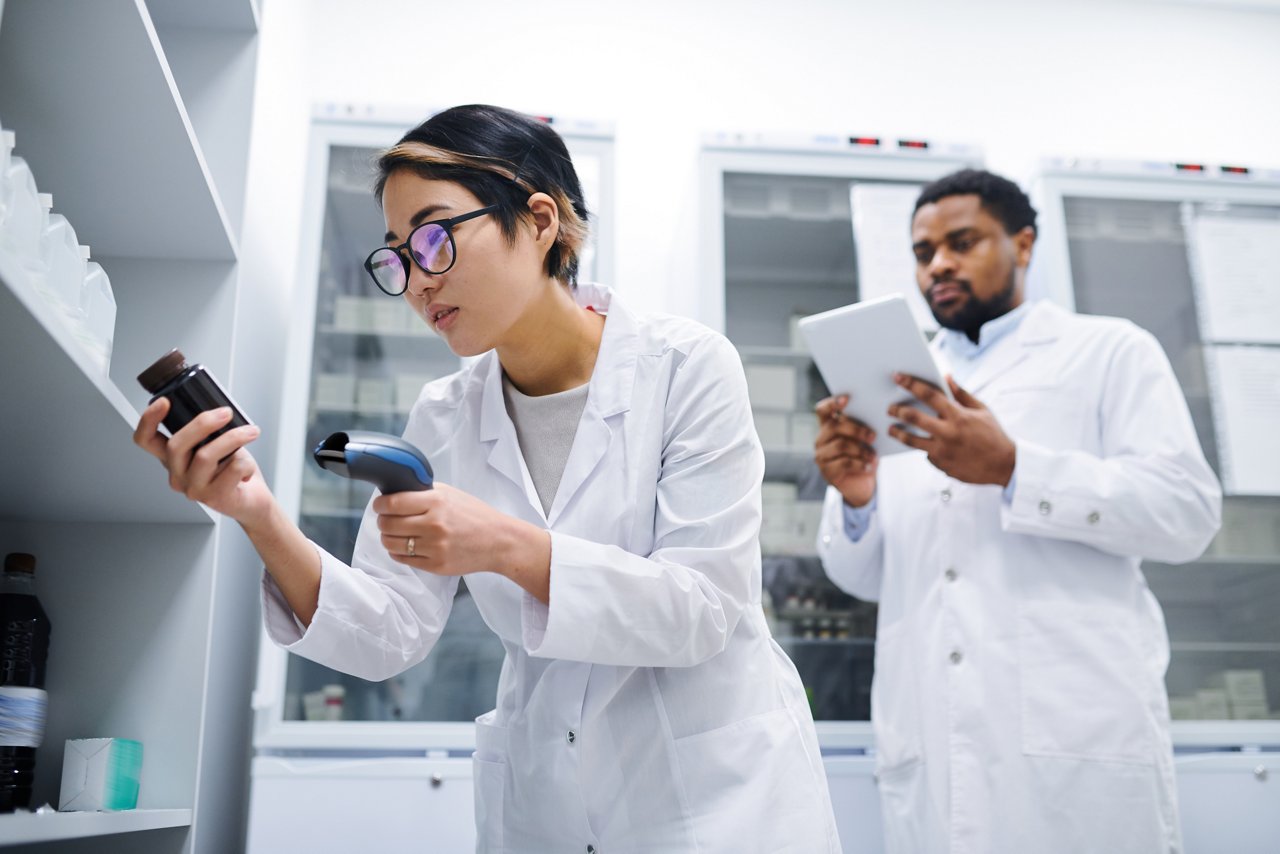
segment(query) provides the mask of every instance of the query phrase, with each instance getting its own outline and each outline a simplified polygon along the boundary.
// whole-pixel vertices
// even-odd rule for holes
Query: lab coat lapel
[[[579,286],[577,297],[580,303],[606,315],[606,322],[584,409],[548,519],[548,524],[552,527],[606,455],[615,429],[621,429],[621,419],[617,417],[631,409],[631,398],[635,381],[638,346],[637,328],[634,317],[610,292],[595,286]]]
[[[502,384],[502,367],[495,351],[491,351],[485,356],[490,362],[484,367],[485,375],[481,403],[480,432],[481,442],[489,444],[487,460],[488,465],[510,480],[516,487],[522,490],[531,506],[541,515],[541,504],[521,452],[514,426],[506,410]]]
[[[1061,311],[1047,301],[1041,300],[1032,305],[1027,315],[1008,340],[997,342],[981,361],[964,386],[966,391],[981,399],[981,392],[997,379],[1006,375],[1019,364],[1031,356],[1036,348],[1057,339]]]

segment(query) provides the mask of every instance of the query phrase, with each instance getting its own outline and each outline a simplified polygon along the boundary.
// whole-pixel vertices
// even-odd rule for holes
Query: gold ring
[[[407,554],[412,557],[416,556],[415,549],[415,537],[407,537]]]

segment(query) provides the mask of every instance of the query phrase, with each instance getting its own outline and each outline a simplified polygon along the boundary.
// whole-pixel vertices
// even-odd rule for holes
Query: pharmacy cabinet
[[[363,268],[365,257],[384,242],[385,224],[373,194],[375,156],[432,113],[431,106],[320,103],[313,110],[299,275],[280,412],[278,498],[309,537],[340,559],[350,560],[360,518],[374,488],[368,484],[338,477],[317,467],[310,451],[332,431],[371,430],[400,435],[424,383],[457,371],[462,363],[401,299],[380,292]],[[366,755],[368,751],[445,750],[468,752],[474,748],[474,718],[492,708],[503,655],[501,644],[483,622],[463,582],[441,639],[425,662],[385,681],[372,682],[335,671],[282,650],[262,637],[255,705],[255,744],[259,759],[345,751]],[[550,117],[544,119],[564,138],[582,182],[592,229],[579,272],[581,281],[609,281],[612,276],[612,127],[599,122]],[[274,785],[255,778],[252,799],[255,813]]]
[[[923,184],[957,169],[980,164],[980,154],[968,146],[870,136],[828,135],[809,136],[719,132],[705,136],[701,168],[704,281],[709,283],[700,312],[705,321],[724,330],[743,360],[755,423],[766,456],[761,539],[765,608],[776,638],[795,663],[808,692],[824,750],[870,745],[870,696],[876,620],[876,605],[843,594],[824,576],[815,545],[825,485],[812,458],[817,425],[812,408],[828,393],[798,334],[796,322],[801,317],[875,296],[898,292],[915,301],[918,320],[928,329],[927,310],[915,289],[909,229],[914,200]]]
[[[1151,332],[1163,346],[1181,386],[1206,457],[1222,482],[1224,493],[1222,528],[1203,556],[1185,565],[1143,564],[1148,584],[1163,608],[1172,648],[1166,681],[1174,724],[1175,747],[1280,748],[1280,489],[1280,459],[1273,441],[1280,422],[1280,282],[1271,259],[1280,240],[1280,171],[1211,164],[1107,161],[1057,157],[1044,159],[1033,193],[1043,222],[1030,286],[1084,313],[1126,317]]]
[[[16,134],[16,154],[26,159],[38,184],[109,275],[118,308],[110,373],[98,369],[36,286],[30,264],[0,249],[0,396],[5,401],[0,436],[8,461],[0,486],[0,550],[35,553],[37,592],[54,626],[48,665],[49,719],[39,752],[33,805],[57,804],[66,738],[129,737],[145,745],[138,808],[128,812],[0,815],[0,847],[43,852],[227,852],[243,845],[250,724],[249,700],[257,630],[259,562],[238,528],[169,490],[160,465],[132,445],[131,434],[147,397],[133,377],[167,349],[178,347],[214,372],[269,435],[273,430],[279,378],[254,368],[273,356],[267,344],[236,332],[272,311],[269,299],[240,283],[238,259],[257,46],[258,12],[255,0],[202,3],[174,0],[7,0],[0,16],[0,125]]]

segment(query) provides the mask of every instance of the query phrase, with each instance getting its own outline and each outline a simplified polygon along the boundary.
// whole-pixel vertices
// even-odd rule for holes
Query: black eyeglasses
[[[409,262],[405,255],[405,250],[423,272],[429,275],[439,275],[451,269],[456,260],[456,245],[452,231],[458,224],[498,210],[499,205],[490,205],[483,208],[451,218],[426,222],[413,229],[404,243],[393,247],[382,247],[373,251],[364,262],[364,267],[380,289],[390,296],[401,296],[407,289],[410,272]]]

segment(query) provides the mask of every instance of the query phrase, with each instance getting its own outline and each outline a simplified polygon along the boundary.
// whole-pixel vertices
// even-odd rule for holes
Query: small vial
[[[180,349],[172,349],[136,377],[143,388],[152,394],[151,403],[164,396],[170,400],[170,410],[162,422],[172,436],[201,412],[228,406],[233,411],[230,422],[201,442],[201,447],[227,431],[252,424],[213,376],[201,364],[189,365]]]

